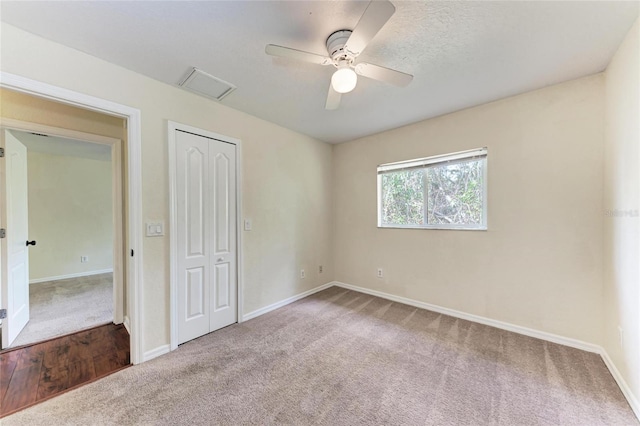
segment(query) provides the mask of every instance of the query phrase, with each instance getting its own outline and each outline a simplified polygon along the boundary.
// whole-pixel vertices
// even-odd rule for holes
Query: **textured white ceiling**
[[[414,80],[407,88],[397,88],[361,77],[355,91],[343,96],[339,110],[325,111],[324,106],[332,68],[273,58],[264,53],[265,44],[271,43],[326,55],[325,40],[335,29],[353,29],[368,3],[359,1],[244,1],[156,2],[152,1],[92,2],[13,2],[3,0],[0,4],[2,21],[175,86],[193,65],[239,87],[221,103],[328,142],[341,142],[601,71],[605,68],[639,13],[639,2],[599,2],[485,1],[454,2],[394,1],[396,13],[359,58],[365,61],[414,74]]]

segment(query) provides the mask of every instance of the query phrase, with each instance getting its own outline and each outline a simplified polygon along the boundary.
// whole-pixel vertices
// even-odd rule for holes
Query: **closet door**
[[[237,318],[236,178],[235,145],[176,130],[176,154],[177,254],[178,280],[177,284],[178,344],[183,343],[236,322]]]
[[[237,283],[236,200],[236,170],[235,145],[213,140],[210,145],[211,198],[213,203],[212,244],[212,263],[210,303],[211,308],[210,327],[211,331],[227,326],[237,321]]]

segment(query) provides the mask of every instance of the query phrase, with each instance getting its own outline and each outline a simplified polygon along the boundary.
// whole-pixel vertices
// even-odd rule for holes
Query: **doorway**
[[[109,322],[122,324],[124,308],[123,243],[121,140],[14,120],[2,119],[2,135],[7,152],[6,213],[8,233],[6,241],[9,261],[2,289],[9,317],[3,323],[2,348],[22,346]],[[13,252],[21,252],[21,264],[15,264]]]
[[[119,163],[120,141],[116,140],[100,143],[60,137],[55,135],[15,130],[5,130],[5,144],[10,155],[10,146],[22,145],[26,154],[26,182],[17,182],[15,175],[10,182],[12,187],[26,187],[28,228],[26,254],[28,280],[28,322],[20,332],[18,324],[9,324],[8,347],[16,347],[34,343],[111,322],[121,323],[122,300],[118,300],[123,282],[120,265],[122,254],[116,256],[114,224],[122,224],[121,191],[115,187],[121,180],[121,171],[114,165]],[[12,212],[16,207],[9,203],[8,207]],[[114,277],[114,257],[117,264]],[[27,123],[21,123],[20,127],[28,127]],[[112,149],[117,153],[112,159]]]
[[[153,353],[145,356],[143,352],[143,290],[142,286],[143,280],[143,250],[141,233],[142,227],[141,166],[141,113],[139,109],[27,78],[6,72],[0,72],[0,89],[5,89],[60,103],[61,104],[124,119],[126,124],[125,132],[127,144],[124,153],[126,157],[126,164],[123,169],[126,173],[125,199],[126,203],[123,210],[126,217],[126,232],[123,244],[125,257],[123,261],[124,273],[127,278],[127,287],[124,295],[125,309],[123,323],[130,335],[130,347],[131,363],[137,364],[151,358]],[[6,270],[6,248],[0,243],[0,270]],[[0,277],[0,286],[6,279],[4,272]],[[5,218],[0,216],[0,224],[4,224]]]
[[[221,328],[237,322],[241,299],[238,250],[239,242],[240,197],[239,190],[239,140],[183,125],[170,122],[168,134],[171,213],[171,350],[180,344]]]

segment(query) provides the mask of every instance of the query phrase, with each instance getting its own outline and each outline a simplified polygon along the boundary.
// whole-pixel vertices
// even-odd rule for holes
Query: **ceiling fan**
[[[372,0],[367,7],[355,28],[351,30],[344,29],[333,32],[326,41],[328,56],[313,53],[271,44],[267,45],[265,51],[269,55],[299,60],[325,66],[332,65],[338,69],[333,73],[325,107],[328,110],[338,109],[342,94],[352,91],[356,87],[358,75],[402,87],[408,85],[413,79],[412,75],[380,66],[362,62],[355,63],[357,58],[369,43],[395,12],[395,8],[392,3],[387,0]]]

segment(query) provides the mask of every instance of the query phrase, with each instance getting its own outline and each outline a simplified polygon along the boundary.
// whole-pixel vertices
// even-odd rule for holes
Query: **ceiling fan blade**
[[[374,0],[369,3],[367,8],[344,46],[344,50],[349,52],[357,57],[366,47],[373,38],[386,23],[395,12],[395,8],[392,3],[387,0],[378,1]]]
[[[340,104],[341,99],[341,95],[340,93],[335,91],[333,88],[332,84],[330,83],[328,94],[325,107],[326,110],[334,110],[338,108]]]
[[[355,67],[355,71],[356,73],[365,77],[380,81],[396,86],[403,87],[408,85],[412,81],[413,77],[412,75],[380,66],[367,63],[358,63]]]
[[[321,65],[328,65],[332,64],[331,58],[313,53],[271,44],[270,44],[266,46],[265,51],[268,55],[274,56],[294,59]]]

